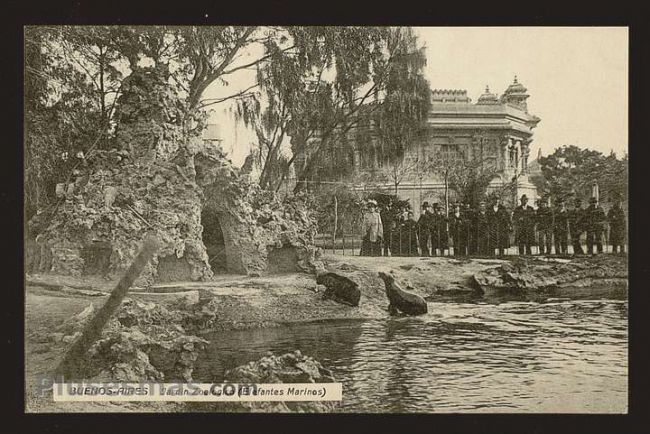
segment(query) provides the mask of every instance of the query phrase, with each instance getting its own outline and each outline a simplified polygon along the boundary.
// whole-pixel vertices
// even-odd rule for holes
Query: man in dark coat
[[[418,225],[415,219],[412,211],[408,211],[407,218],[402,224],[400,228],[400,248],[401,256],[418,256]]]
[[[548,203],[546,198],[544,198],[539,201],[539,206],[536,212],[536,220],[538,237],[539,253],[542,254],[551,254],[553,226],[553,214],[551,209],[547,205]]]
[[[421,252],[421,256],[431,256],[429,246],[430,236],[430,232],[432,224],[433,215],[431,214],[430,209],[429,203],[425,201],[422,205],[422,212],[419,219],[417,223],[418,235],[419,243]]]
[[[464,216],[466,220],[467,224],[466,244],[467,248],[467,255],[476,255],[476,242],[475,238],[476,232],[474,229],[475,217],[476,212],[469,203],[464,203],[461,208],[461,212]]]
[[[574,255],[583,255],[584,251],[580,242],[580,238],[584,230],[585,220],[584,222],[585,210],[582,209],[582,202],[580,198],[576,198],[574,204],[574,208],[568,211],[569,229]]]
[[[535,211],[532,207],[528,205],[528,198],[524,193],[520,200],[521,204],[513,211],[513,219],[516,231],[516,240],[518,247],[518,251],[520,255],[528,254],[527,255],[533,254],[532,253],[531,247],[534,243],[535,215]]]
[[[432,245],[431,254],[436,255],[439,253],[442,257],[444,254],[444,250],[448,248],[448,237],[447,220],[438,203],[433,203],[433,217],[431,223],[431,247]]]
[[[590,205],[585,212],[585,217],[587,233],[587,246],[589,254],[595,253],[593,247],[597,247],[597,253],[603,253],[603,247],[602,238],[607,220],[606,215],[602,207],[598,204],[598,200],[593,196],[590,200]]]
[[[498,255],[505,255],[505,250],[509,247],[510,225],[511,227],[510,215],[506,208],[501,203],[499,198],[496,198],[493,205],[487,210],[489,237],[488,244],[489,254],[494,254],[494,249],[498,249]]]
[[[489,251],[488,244],[489,246],[489,225],[486,204],[484,200],[479,203],[479,209],[473,216],[472,228],[474,245],[474,253],[481,255],[488,255]]]
[[[567,254],[568,252],[567,248],[569,229],[569,213],[567,210],[564,200],[560,198],[558,201],[558,208],[554,214],[553,229],[555,248],[556,254]]]
[[[617,253],[620,246],[620,252],[624,254],[625,248],[626,222],[626,218],[619,199],[617,199],[607,215],[610,228],[610,234],[609,239],[612,246],[612,252]]]
[[[388,230],[385,234],[385,238],[388,238],[388,243],[390,251],[390,256],[401,256],[400,245],[401,227],[403,224],[400,219],[396,219],[390,221],[388,225]]]
[[[469,216],[467,216],[461,212],[461,208],[459,204],[455,204],[453,212],[449,218],[449,224],[450,234],[453,239],[454,253],[455,256],[463,256],[467,255],[469,227]]]
[[[430,225],[431,252],[431,256],[437,256],[440,242],[439,238],[440,234],[438,228],[438,223],[439,203],[433,203],[432,206]]]

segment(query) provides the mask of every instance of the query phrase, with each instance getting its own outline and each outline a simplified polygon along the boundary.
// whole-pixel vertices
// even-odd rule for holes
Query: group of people
[[[483,200],[475,208],[467,204],[455,203],[448,216],[437,203],[423,202],[421,216],[416,220],[411,209],[405,209],[395,218],[382,218],[376,201],[369,201],[363,217],[361,255],[374,256],[431,256],[452,254],[456,256],[478,255],[482,256],[503,255],[510,246],[512,234],[520,255],[532,255],[532,246],[538,246],[537,253],[551,255],[553,246],[556,254],[568,254],[568,244],[572,245],[573,254],[603,253],[603,240],[609,226],[609,242],[613,252],[625,252],[626,217],[618,199],[606,214],[594,196],[589,201],[589,207],[583,208],[582,199],[575,199],[572,209],[568,209],[563,199],[557,199],[555,209],[551,208],[546,200],[539,200],[537,210],[529,205],[527,195],[522,195],[518,206],[511,213],[496,197],[489,206]],[[583,249],[581,238],[586,232],[587,251]]]

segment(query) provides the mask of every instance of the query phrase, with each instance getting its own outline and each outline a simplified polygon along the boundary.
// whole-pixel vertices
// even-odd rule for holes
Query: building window
[[[440,146],[440,154],[444,160],[449,160],[462,159],[464,156],[460,150],[458,144],[444,144]]]

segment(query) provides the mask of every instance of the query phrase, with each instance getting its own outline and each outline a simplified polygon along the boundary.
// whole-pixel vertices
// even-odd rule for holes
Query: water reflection
[[[532,301],[528,299],[480,299],[470,302],[430,301],[428,315],[412,318],[398,318],[378,321],[317,323],[270,329],[224,333],[210,337],[213,343],[196,371],[196,379],[219,381],[224,369],[259,357],[269,350],[277,353],[297,349],[322,361],[344,384],[344,410],[363,412],[452,412],[466,411],[577,412],[624,412],[627,407],[627,301],[623,299],[573,299],[557,297]]]

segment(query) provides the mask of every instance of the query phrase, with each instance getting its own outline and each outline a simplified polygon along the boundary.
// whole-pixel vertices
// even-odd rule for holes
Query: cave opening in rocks
[[[81,251],[81,256],[84,261],[83,275],[105,275],[108,271],[110,263],[110,259],[112,252],[112,247],[109,241],[93,241],[92,243],[85,246]]]
[[[209,258],[209,263],[214,274],[227,272],[227,257],[224,237],[220,220],[217,213],[207,209],[203,209],[201,215],[201,222],[203,227],[202,238],[204,244]]]

